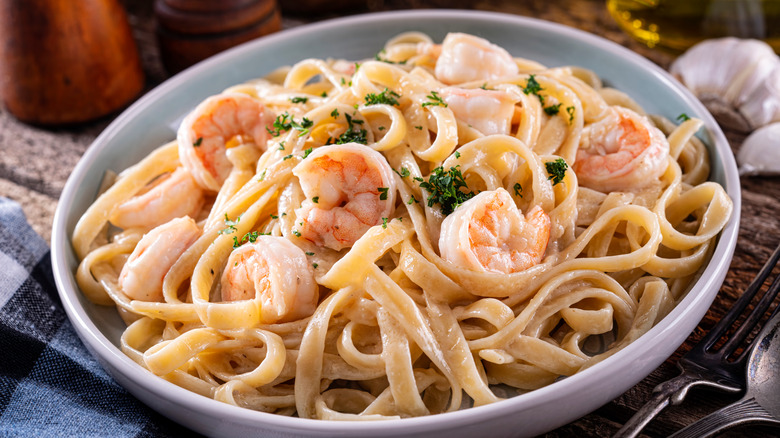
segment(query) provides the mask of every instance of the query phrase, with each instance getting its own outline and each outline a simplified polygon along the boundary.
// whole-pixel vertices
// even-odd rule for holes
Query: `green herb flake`
[[[327,98],[328,96],[327,92],[323,91],[320,96],[324,98]]]
[[[260,234],[256,231],[251,231],[253,232],[246,233],[240,240],[236,238],[238,237],[233,237],[233,249],[237,248],[243,244],[248,242],[252,243],[256,242],[257,239]]]
[[[305,150],[303,155],[302,158],[305,159],[310,155],[313,150],[313,148],[309,148]]]
[[[344,114],[348,124],[348,129],[337,138],[334,140],[330,137],[326,143],[327,144],[339,144],[354,143],[367,144],[367,130],[366,130],[354,125],[361,125],[364,123],[362,120],[354,119],[350,114]]]
[[[379,126],[377,129],[380,131],[384,131],[386,128],[383,126]]]
[[[569,115],[569,122],[570,124],[573,120],[575,111],[575,107],[573,106],[568,106],[567,108],[566,106],[566,111]]]
[[[194,147],[198,147],[201,146],[203,139],[203,137],[199,137],[193,144]]]
[[[386,88],[380,93],[371,93],[367,94],[364,98],[366,105],[384,104],[396,106],[400,104],[396,98],[402,97],[397,93]]]
[[[436,91],[432,91],[426,97],[429,101],[422,103],[422,107],[431,106],[437,106],[448,107],[448,104],[440,97]]]
[[[319,200],[319,196],[316,196],[312,198],[312,202],[316,204]]]
[[[283,132],[293,129],[300,131],[298,136],[303,136],[309,132],[309,128],[313,127],[313,122],[305,117],[304,117],[300,123],[295,121],[295,119],[287,112],[277,116],[272,125],[273,129],[266,127],[266,130],[274,137],[278,136]]]
[[[454,154],[457,160],[458,159],[461,157],[461,153],[459,151],[455,151]]]
[[[440,205],[442,213],[446,215],[450,214],[461,204],[475,196],[476,193],[469,191],[465,180],[458,166],[452,167],[446,171],[440,166],[433,170],[428,179],[420,183],[420,187],[424,189],[428,192],[428,206],[430,207],[436,204]]]
[[[520,183],[515,183],[513,187],[515,195],[521,197],[521,198],[523,197],[522,192],[522,187]]]
[[[409,201],[408,199],[407,204],[411,205],[411,204],[420,202],[413,196],[415,195],[411,195]]]
[[[482,84],[479,88],[483,89],[484,90],[488,90],[486,81],[485,83]]]
[[[290,98],[290,101],[295,104],[301,103],[303,104],[307,103],[308,99],[307,97],[296,97],[298,96]]]
[[[234,220],[230,220],[226,212],[224,222],[227,228],[218,231],[218,234],[230,234],[238,230],[236,226],[240,221],[240,215]]]
[[[316,254],[313,252],[306,252],[304,253],[308,256],[313,256]]]
[[[278,151],[284,151],[285,149],[285,141],[283,141],[279,143]]]
[[[423,127],[421,126],[415,126],[415,129],[422,130],[423,130]]]
[[[553,181],[553,185],[557,185],[559,183],[563,181],[568,166],[563,158],[559,158],[554,161],[545,163],[546,169],[549,175],[548,179]]]
[[[690,120],[690,118],[686,113],[682,113],[675,119],[680,122],[684,122]]]
[[[402,167],[400,172],[397,170],[393,169],[393,171],[403,178],[409,177],[410,173],[409,169],[408,169],[404,167],[403,169]]]
[[[330,113],[331,117],[336,118],[338,118],[340,114],[337,108],[334,108],[332,112]]]
[[[383,216],[382,221],[383,221],[382,228],[385,229],[387,228],[388,220],[388,218],[384,217]]]
[[[301,233],[297,230],[293,230],[292,233],[297,237],[301,237]]]
[[[560,103],[553,105],[545,107],[544,106],[544,111],[547,115],[552,116],[556,115],[559,113],[562,103]]]
[[[389,188],[387,187],[378,187],[377,189],[379,193],[379,199],[382,200],[387,200],[388,198],[388,194]]]
[[[317,269],[318,267],[318,263],[313,263],[312,265],[314,269]]]
[[[283,161],[287,160],[292,158],[293,156],[294,155],[290,154],[288,155],[284,157],[283,156]]]
[[[266,169],[265,171],[264,169],[260,176],[258,180],[259,181],[263,181],[265,177],[266,173]]]
[[[271,219],[278,219],[279,217],[278,215],[270,214]]]

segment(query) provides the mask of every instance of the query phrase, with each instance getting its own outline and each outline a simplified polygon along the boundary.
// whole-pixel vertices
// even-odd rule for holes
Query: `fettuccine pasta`
[[[422,33],[407,33],[392,39],[374,59],[357,62],[309,59],[205,99],[183,120],[176,139],[119,174],[80,219],[73,234],[73,246],[81,262],[76,276],[83,293],[96,304],[115,306],[128,326],[121,339],[122,350],[134,361],[160,377],[206,397],[258,411],[330,420],[370,420],[428,415],[484,404],[547,385],[596,364],[641,336],[671,310],[709,259],[718,234],[731,217],[732,203],[721,186],[709,180],[708,150],[695,135],[703,123],[691,118],[677,125],[661,117],[649,116],[623,92],[604,87],[594,73],[577,67],[550,68],[517,57],[481,38],[453,32],[438,45]]]

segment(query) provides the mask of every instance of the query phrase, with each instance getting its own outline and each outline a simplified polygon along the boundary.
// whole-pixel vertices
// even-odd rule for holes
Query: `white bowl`
[[[54,275],[65,309],[83,342],[117,381],[146,404],[166,416],[200,433],[227,437],[266,434],[277,436],[430,436],[431,432],[452,437],[480,436],[489,430],[492,437],[540,434],[581,417],[613,399],[643,379],[676,350],[703,317],[725,277],[736,244],[740,207],[740,189],[736,164],[725,137],[704,107],[672,77],[651,62],[620,46],[596,36],[553,23],[509,15],[469,11],[421,11],[417,10],[354,16],[288,30],[242,45],[205,61],[173,77],[137,101],[105,129],[86,152],[66,184],[57,209],[53,227],[52,252]],[[373,57],[390,37],[407,30],[423,30],[439,42],[449,30],[477,34],[507,49],[511,54],[537,60],[549,66],[578,65],[594,70],[608,84],[629,94],[650,113],[663,115],[673,120],[683,112],[704,120],[701,138],[707,143],[712,159],[712,179],[723,185],[734,202],[734,216],[721,234],[710,263],[692,289],[668,316],[630,346],[591,368],[543,388],[498,403],[440,415],[383,422],[334,422],[285,417],[234,407],[191,393],[151,374],[124,355],[117,346],[124,326],[113,308],[99,307],[87,301],[78,288],[73,275],[78,263],[69,240],[77,220],[93,200],[105,169],[121,170],[133,164],[157,146],[174,138],[178,121],[201,100],[229,86],[264,75],[279,66],[292,64],[306,57],[360,59]]]

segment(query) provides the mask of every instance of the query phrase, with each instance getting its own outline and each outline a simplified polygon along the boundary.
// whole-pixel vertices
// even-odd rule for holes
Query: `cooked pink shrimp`
[[[465,89],[453,87],[449,87],[441,90],[439,94],[453,112],[456,118],[486,135],[497,134],[509,134],[515,109],[515,101],[509,95],[502,91],[477,89]]]
[[[314,278],[313,269],[303,251],[290,241],[282,237],[262,235],[253,243],[245,244],[231,253],[221,280],[222,300],[231,301],[252,299],[259,297],[261,301],[260,323],[269,323],[293,321],[311,315],[315,310],[319,297],[319,290]]]
[[[382,223],[382,218],[389,217],[394,208],[396,187],[390,166],[382,155],[369,147],[355,143],[322,147],[313,152],[293,170],[293,174],[299,178],[302,189],[307,198],[297,211],[296,226],[302,237],[318,245],[337,250],[349,247],[371,227]]]
[[[628,191],[646,186],[650,182],[659,178],[666,168],[670,147],[665,135],[644,117],[628,109],[615,106],[610,109],[605,117],[585,128],[573,167],[580,185],[604,192],[619,191]]]
[[[472,35],[461,33],[448,33],[441,46],[441,54],[437,60],[434,73],[437,79],[446,84],[455,84],[480,80],[489,80],[518,74],[519,70],[517,65],[512,57],[506,50],[483,39]]]
[[[261,152],[266,149],[267,132],[265,128],[273,123],[274,117],[259,101],[247,95],[236,93],[226,93],[210,97],[197,106],[182,122],[177,135],[180,159],[183,164],[203,188],[216,192],[227,177],[232,167],[226,155],[226,148],[231,144],[253,143]]]
[[[480,272],[489,272],[510,273],[522,271],[539,263],[545,253],[549,239],[551,224],[549,216],[538,206],[531,209],[524,218],[516,206],[510,194],[502,188],[491,191],[484,191],[461,205],[443,221],[439,241],[439,245],[442,258],[464,268]]]
[[[155,181],[147,191],[128,200],[119,205],[113,213],[110,220],[114,225],[124,229],[138,227],[150,229],[160,224],[164,224],[175,218],[186,216],[196,216],[204,202],[204,197],[201,189],[187,170],[180,167],[172,173],[159,178]]]
[[[194,220],[188,217],[174,219],[153,229],[143,236],[123,267],[119,277],[119,286],[126,296],[134,300],[161,302],[163,298],[162,284],[165,276],[176,261],[198,238],[201,232]]]

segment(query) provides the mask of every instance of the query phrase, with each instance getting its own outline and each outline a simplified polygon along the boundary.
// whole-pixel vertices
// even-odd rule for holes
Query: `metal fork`
[[[669,404],[676,405],[682,403],[690,388],[700,385],[712,387],[734,393],[741,392],[745,387],[745,364],[750,353],[753,341],[747,343],[743,342],[761,321],[780,289],[780,275],[776,277],[769,288],[753,309],[739,325],[737,321],[770,275],[780,259],[780,244],[755,278],[726,315],[688,352],[681,358],[677,364],[681,371],[680,375],[655,387],[652,396],[644,406],[632,416],[613,438],[635,438],[643,428]],[[737,330],[718,348],[715,343],[728,333],[732,327]],[[731,357],[741,345],[743,348],[739,355]]]

